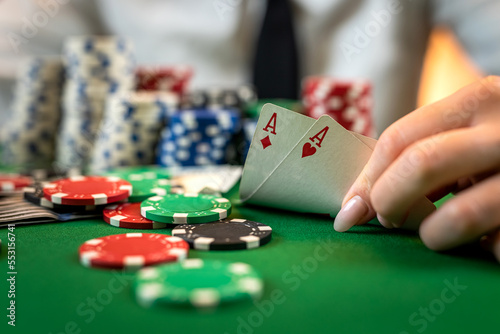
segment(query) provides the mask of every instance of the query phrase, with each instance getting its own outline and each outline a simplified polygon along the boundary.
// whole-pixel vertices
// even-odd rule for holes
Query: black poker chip
[[[23,188],[23,195],[25,200],[32,203],[37,205],[51,210],[57,213],[79,213],[96,211],[103,210],[106,205],[89,205],[81,206],[67,205],[55,204],[44,198],[43,187],[47,182],[36,182],[32,186]]]
[[[272,234],[272,228],[262,223],[240,219],[226,219],[217,222],[201,224],[191,224],[179,225],[172,230],[172,236],[176,236],[181,238],[188,242],[191,248],[199,250],[232,250],[257,248],[266,244],[271,240]]]

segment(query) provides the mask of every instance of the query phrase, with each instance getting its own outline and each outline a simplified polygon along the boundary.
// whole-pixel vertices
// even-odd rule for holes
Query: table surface
[[[191,308],[156,307],[149,309],[141,308],[135,301],[132,289],[133,273],[85,268],[78,262],[78,248],[86,240],[102,236],[136,231],[113,227],[100,220],[21,226],[15,228],[17,277],[16,284],[16,329],[11,329],[2,313],[1,333],[115,333],[150,332],[191,333],[195,332],[220,333],[315,333],[324,332],[349,333],[461,333],[498,331],[500,320],[498,304],[500,298],[499,267],[494,258],[476,246],[468,246],[450,253],[437,253],[427,249],[414,233],[384,229],[376,226],[357,227],[346,233],[336,233],[332,227],[332,219],[326,216],[302,214],[272,209],[235,205],[232,216],[265,223],[273,227],[273,240],[259,249],[234,251],[190,251],[189,258],[218,259],[245,262],[255,267],[265,279],[265,293],[259,303],[246,302],[223,306],[215,310],[201,312]],[[7,228],[0,230],[3,251],[0,255],[2,309],[6,314],[7,300]],[[238,193],[234,189],[229,197],[236,198]],[[155,230],[159,233],[170,234],[170,230]]]

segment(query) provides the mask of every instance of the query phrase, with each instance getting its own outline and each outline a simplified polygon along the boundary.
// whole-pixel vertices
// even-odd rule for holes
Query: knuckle
[[[412,178],[416,180],[416,182],[425,182],[432,178],[435,174],[438,167],[439,161],[439,154],[434,147],[430,147],[428,143],[418,142],[409,148],[407,152],[404,156],[405,163],[410,174],[414,174]]]
[[[486,89],[492,93],[492,97],[496,100],[500,100],[500,76],[490,75],[491,76],[487,76],[483,81],[482,79],[482,83],[486,88]]]
[[[480,211],[479,205],[474,201],[462,201],[455,203],[450,203],[446,208],[449,219],[448,220],[449,228],[453,229],[456,234],[464,236],[473,234],[477,227],[479,220],[478,210]]]
[[[399,146],[403,140],[401,133],[398,128],[397,124],[393,124],[382,133],[377,144],[376,149],[378,149],[378,154],[385,159],[393,159],[397,155]]]

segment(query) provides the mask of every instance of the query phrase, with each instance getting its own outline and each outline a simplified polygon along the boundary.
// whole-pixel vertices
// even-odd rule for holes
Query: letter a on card
[[[240,193],[242,200],[261,184],[274,169],[286,156],[302,137],[310,128],[314,124],[316,120],[278,106],[271,104],[265,104],[262,109],[246,161],[240,186]]]

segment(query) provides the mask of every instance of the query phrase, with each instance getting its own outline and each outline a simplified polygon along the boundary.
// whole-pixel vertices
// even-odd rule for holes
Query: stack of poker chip
[[[240,111],[245,110],[247,105],[253,103],[257,100],[256,92],[253,86],[247,85],[243,85],[234,89],[226,89],[215,87],[210,88],[206,90],[195,90],[187,93],[183,98],[181,106],[184,109],[201,109],[205,108],[216,109],[221,109],[230,108],[240,110]]]
[[[141,91],[141,90],[154,91],[166,91],[174,93],[180,96],[184,95],[186,92],[191,78],[193,74],[193,70],[190,66],[178,65],[176,66],[142,66],[137,69],[135,74],[137,83],[136,90]]]
[[[155,157],[155,149],[160,139],[160,133],[163,127],[163,120],[177,108],[178,98],[177,94],[166,92],[131,92],[127,94],[116,95],[108,99],[103,120],[97,134],[90,168],[94,173],[116,167],[148,165],[154,163]]]
[[[250,148],[251,143],[256,130],[258,120],[256,119],[246,119],[242,122],[243,136],[242,158],[242,162],[243,164],[245,160],[247,155]]]
[[[374,136],[372,116],[372,87],[369,82],[362,80],[352,80],[354,81],[341,80],[329,77],[309,77],[304,80],[302,95],[305,112],[309,117],[318,118],[326,113],[347,129],[368,136]]]
[[[92,36],[70,37],[65,44],[64,51],[66,66],[66,81],[63,94],[63,115],[57,153],[57,163],[65,168],[74,167],[86,167],[92,155],[95,139],[103,116],[106,101],[109,96],[126,92],[133,90],[135,86],[133,46],[128,40],[118,37]]]
[[[60,99],[63,76],[63,65],[60,58],[52,58],[34,57],[23,61],[18,76],[14,94],[14,98],[8,119],[2,125],[1,133],[3,138],[2,163],[13,166],[21,166],[25,168],[49,168],[54,161],[57,129],[60,116]]]
[[[220,165],[228,162],[228,153],[231,147],[234,135],[240,131],[240,118],[239,113],[233,110],[223,109],[218,110],[206,109],[196,109],[194,110],[183,110],[175,113],[169,117],[169,123],[162,134],[158,149],[158,163],[163,166],[169,167],[178,166],[187,166]]]
[[[28,186],[33,183],[33,178],[29,177],[18,174],[0,174],[0,196],[12,195],[20,192],[23,188]]]

